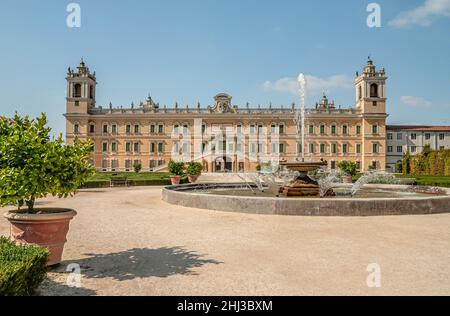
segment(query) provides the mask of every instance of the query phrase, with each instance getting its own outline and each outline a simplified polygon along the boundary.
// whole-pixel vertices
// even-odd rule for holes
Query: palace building
[[[356,72],[355,85],[355,105],[346,108],[336,105],[325,96],[314,107],[307,109],[305,129],[307,142],[302,146],[297,120],[298,107],[294,104],[288,107],[233,105],[231,95],[223,93],[216,95],[212,105],[203,108],[200,104],[193,106],[162,106],[149,96],[145,102],[128,107],[98,106],[96,102],[97,81],[95,72],[91,72],[82,60],[76,70],[69,69],[67,75],[66,140],[69,145],[76,139],[92,139],[95,144],[91,162],[101,171],[132,171],[134,163],[140,163],[145,171],[165,171],[170,160],[198,161],[202,163],[206,172],[249,172],[257,170],[257,166],[268,162],[297,161],[301,159],[303,149],[307,161],[327,160],[329,169],[336,169],[338,161],[347,160],[358,162],[361,172],[371,169],[386,170],[386,75],[384,69],[377,70],[370,57],[361,74]]]

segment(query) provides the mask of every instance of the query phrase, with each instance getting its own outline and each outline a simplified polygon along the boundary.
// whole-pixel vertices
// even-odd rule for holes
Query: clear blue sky
[[[329,97],[345,107],[354,106],[354,91],[351,85],[355,72],[361,70],[370,54],[378,66],[385,66],[388,76],[388,109],[390,123],[450,124],[450,0],[377,1],[381,6],[382,28],[368,28],[366,6],[373,1],[351,0],[342,1],[258,0],[176,0],[153,1],[135,0],[121,1],[101,0],[91,1],[83,0],[73,1],[81,5],[82,28],[69,29],[66,25],[66,7],[71,1],[55,0],[38,1],[2,0],[0,4],[0,97],[0,114],[11,115],[15,111],[36,116],[42,111],[48,113],[51,125],[57,133],[64,131],[64,119],[66,88],[65,76],[68,67],[76,67],[83,55],[89,67],[98,73],[98,105],[126,105],[144,100],[149,92],[157,102],[171,106],[177,101],[182,105],[200,102],[205,106],[211,103],[213,95],[225,91],[234,97],[233,102],[242,106],[246,103],[266,105],[270,102],[287,106],[298,99],[286,87],[292,79],[301,72],[315,78],[316,90],[310,93],[310,104],[319,98],[320,90],[325,90]]]

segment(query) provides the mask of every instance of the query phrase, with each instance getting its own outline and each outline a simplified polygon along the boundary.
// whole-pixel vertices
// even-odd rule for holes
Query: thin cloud
[[[407,106],[415,108],[428,108],[432,107],[432,102],[420,97],[410,96],[402,96],[401,99],[402,103]]]
[[[324,79],[310,75],[306,75],[307,87],[307,93],[311,96],[316,96],[321,94],[324,92],[328,92],[337,90],[342,89],[349,89],[353,87],[354,83],[353,78],[349,76],[345,75],[335,75]],[[273,82],[271,81],[265,81],[264,86],[265,91],[287,92],[295,95],[299,95],[299,85],[297,79],[292,77],[285,77]]]
[[[434,18],[441,16],[450,17],[450,0],[426,0],[422,5],[418,7],[408,11],[401,12],[399,15],[389,22],[389,26],[390,25],[394,27],[401,28],[406,27],[411,25],[430,26],[432,23]]]

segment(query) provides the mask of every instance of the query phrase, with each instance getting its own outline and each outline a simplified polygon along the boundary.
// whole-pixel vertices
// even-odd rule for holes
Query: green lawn
[[[416,181],[417,185],[430,186],[450,187],[450,177],[448,176],[432,176],[424,175],[418,176],[408,175],[406,176],[402,175],[398,175],[399,178],[412,178],[416,179]]]

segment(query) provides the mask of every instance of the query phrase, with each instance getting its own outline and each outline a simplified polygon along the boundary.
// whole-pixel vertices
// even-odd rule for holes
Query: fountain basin
[[[316,198],[294,198],[227,195],[215,194],[213,190],[239,190],[243,188],[243,183],[228,184],[193,184],[167,187],[163,189],[162,196],[163,200],[171,204],[195,208],[220,211],[256,214],[302,216],[377,216],[400,215],[416,215],[450,213],[450,189],[440,188],[432,188],[426,189],[403,185],[367,185],[363,187],[372,190],[381,190],[413,193],[417,191],[417,196],[364,198],[354,197]],[[350,186],[342,185],[338,186],[350,188]]]

